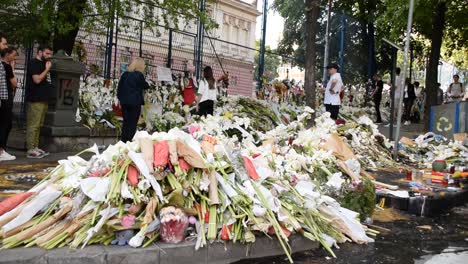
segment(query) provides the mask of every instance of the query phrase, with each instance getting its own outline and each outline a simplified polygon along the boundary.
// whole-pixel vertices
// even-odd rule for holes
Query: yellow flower
[[[226,112],[223,116],[224,119],[232,119],[233,118],[233,114],[232,113],[228,111],[229,112]]]

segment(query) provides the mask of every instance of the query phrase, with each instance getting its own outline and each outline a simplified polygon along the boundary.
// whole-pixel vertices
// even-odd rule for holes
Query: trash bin
[[[445,104],[431,107],[430,122],[430,131],[444,136],[449,139],[453,139],[453,133],[464,133],[468,132],[468,102],[455,102],[453,103]]]

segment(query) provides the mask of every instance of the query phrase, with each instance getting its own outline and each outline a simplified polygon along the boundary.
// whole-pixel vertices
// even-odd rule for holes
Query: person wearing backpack
[[[451,102],[452,101],[453,102],[462,100],[464,96],[465,92],[464,86],[463,83],[459,82],[459,75],[457,74],[453,76],[453,80],[454,82],[449,85],[447,92],[447,94]]]

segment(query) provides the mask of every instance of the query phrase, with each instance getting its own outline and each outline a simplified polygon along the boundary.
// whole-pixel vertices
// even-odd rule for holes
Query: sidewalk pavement
[[[10,149],[6,150],[12,155],[16,156],[16,160],[10,161],[4,161],[0,162],[0,167],[3,165],[13,165],[34,164],[51,163],[55,162],[56,164],[60,160],[65,159],[69,156],[72,156],[78,153],[73,152],[69,152],[51,153],[47,156],[43,158],[39,159],[35,159],[27,158],[26,155],[27,155],[26,151],[20,150]],[[80,156],[84,157],[83,158],[87,159],[91,157],[91,155],[86,153]]]

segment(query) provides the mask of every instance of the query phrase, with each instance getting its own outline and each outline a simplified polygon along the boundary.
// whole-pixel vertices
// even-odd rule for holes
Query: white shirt
[[[343,84],[340,73],[336,73],[331,76],[329,81],[327,84],[325,92],[324,104],[339,105],[341,104],[341,100],[339,94],[343,88]],[[330,91],[333,82],[335,85],[334,90],[335,94],[331,94]]]
[[[417,98],[422,98],[423,94],[422,93],[422,87],[417,87],[419,88],[415,88],[415,94]]]
[[[217,99],[217,87],[216,82],[214,83],[215,87],[214,89],[211,89],[210,90],[208,81],[207,81],[203,79],[199,82],[198,94],[202,95],[200,102],[200,103],[209,100],[216,101]]]
[[[460,83],[452,83],[449,88],[450,90],[450,95],[453,97],[462,97],[464,94],[463,87],[462,83],[458,82]]]

